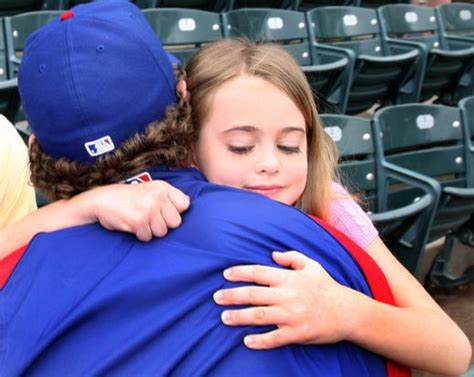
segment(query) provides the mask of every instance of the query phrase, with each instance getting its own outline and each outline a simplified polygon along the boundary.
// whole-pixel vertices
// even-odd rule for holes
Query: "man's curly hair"
[[[196,136],[190,122],[191,111],[190,106],[178,93],[179,103],[169,107],[166,111],[164,119],[150,123],[143,133],[134,135],[127,139],[119,148],[108,154],[100,157],[91,165],[82,163],[65,158],[54,158],[44,153],[37,142],[33,141],[30,146],[30,160],[31,180],[34,186],[39,189],[51,200],[66,199],[92,188],[100,186],[119,182],[126,178],[140,173],[153,166],[161,164],[171,167],[185,167],[189,165]],[[184,70],[175,67],[175,73],[177,81],[185,78]]]

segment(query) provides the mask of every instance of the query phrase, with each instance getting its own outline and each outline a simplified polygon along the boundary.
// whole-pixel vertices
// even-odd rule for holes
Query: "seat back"
[[[27,12],[37,11],[42,9],[44,4],[44,0],[2,0],[0,3],[0,17],[10,16],[22,13]]]
[[[302,66],[308,66],[313,64],[311,48],[309,42],[309,37],[304,14],[296,11],[277,9],[265,9],[240,9],[227,12],[223,14],[223,23],[225,36],[232,38],[248,38],[255,41],[275,42],[281,44],[298,62]]]
[[[416,231],[422,227],[426,228],[427,222],[430,218],[430,213],[422,222],[422,217],[432,202],[432,198],[421,188],[395,178],[383,167],[375,147],[374,136],[370,120],[364,118],[342,115],[321,115],[326,132],[332,137],[338,148],[340,155],[338,171],[344,185],[362,198],[369,215],[377,228],[381,237],[390,249],[413,274],[417,268],[426,237],[423,233]],[[398,191],[400,187],[411,190],[420,199],[415,202],[411,200],[405,202],[401,200]],[[408,242],[402,242],[408,231],[414,228],[415,237]]]
[[[406,52],[393,54],[391,50],[384,43],[381,37],[381,31],[379,27],[376,11],[372,9],[352,7],[329,7],[327,8],[317,8],[307,13],[308,22],[311,26],[312,37],[317,44],[326,44],[350,50],[355,57],[352,83],[349,92],[349,98],[346,113],[351,114],[357,114],[369,109],[375,104],[383,105],[397,102],[401,88],[413,77],[413,68],[418,58],[418,52],[412,47],[407,48]]]
[[[349,188],[353,193],[361,193],[367,202],[369,211],[376,211],[376,203],[375,198],[377,190],[376,169],[375,155],[370,120],[362,118],[344,115],[328,114],[322,114],[321,118],[326,133],[331,136],[338,148],[340,159],[338,166],[338,172],[344,185]]]
[[[468,161],[469,166],[474,166],[474,96],[473,96],[462,99],[459,104],[461,111],[464,126],[465,134],[464,132],[465,139],[467,143],[467,148],[469,152]],[[474,169],[468,169],[467,174],[467,183],[468,187],[474,187]]]
[[[359,6],[361,1],[359,0],[296,0],[294,5],[294,9],[301,11],[305,11],[305,12],[318,7],[335,6]]]
[[[4,19],[0,19],[0,81],[3,81],[9,79],[8,64],[8,53],[6,45],[6,40],[4,32]]]
[[[339,7],[317,8],[307,13],[312,24],[315,41],[319,43],[326,43],[341,47],[348,48],[355,52],[356,55],[365,54],[376,56],[384,56],[381,34],[378,23],[376,11],[372,9],[353,7]]]
[[[441,27],[441,31],[448,35],[452,35],[472,38],[474,41],[474,4],[464,3],[451,3],[449,4],[444,4],[438,7],[437,8],[438,20]]]
[[[9,71],[10,77],[13,78],[17,76],[19,66],[27,38],[36,30],[60,15],[62,11],[40,11],[36,12],[31,12],[5,18],[5,35],[7,43]]]
[[[213,12],[219,12],[223,10],[228,9],[228,4],[230,0],[154,0],[154,5],[148,5],[148,8],[182,8],[195,9]]]
[[[228,3],[229,5],[227,9],[230,10],[246,8],[269,8],[290,9],[294,9],[293,6],[294,0],[229,0]]]
[[[18,88],[18,83],[16,79],[12,79],[4,81],[0,81],[0,114],[4,115],[11,123],[15,123],[19,111],[20,105],[20,100]]]
[[[244,37],[256,41],[270,41],[279,44],[296,59],[304,71],[314,93],[321,112],[329,110],[335,107],[340,109],[346,102],[351,71],[349,61],[343,52],[327,51],[322,48],[317,48],[311,45],[306,19],[303,13],[289,10],[261,8],[233,10],[223,14],[223,26],[226,37]],[[335,99],[332,103],[326,100],[334,94]]]
[[[436,95],[440,98],[440,102],[451,105],[456,105],[460,96],[473,95],[473,76],[471,70],[474,63],[474,47],[469,41],[452,40],[448,38],[441,38],[435,11],[430,7],[398,4],[400,5],[387,5],[379,8],[380,17],[384,34],[387,38],[396,38],[419,43],[423,52],[424,60],[424,74],[421,86],[420,101],[424,101]]]
[[[430,105],[412,104],[389,107],[382,109],[376,113],[374,118],[378,128],[382,135],[383,154],[386,161],[435,179],[440,183],[443,190],[429,239],[433,240],[442,236],[466,222],[474,210],[474,189],[470,189],[467,184],[467,178],[472,167],[466,160],[467,156],[460,112],[458,108],[439,105]]]
[[[434,9],[429,7],[404,4],[390,4],[379,8],[381,19],[383,23],[383,27],[388,37],[396,38],[402,38],[405,40],[424,43],[428,49],[437,48],[442,48]]]
[[[153,29],[162,43],[165,49],[177,57],[184,67],[190,58],[203,44],[219,40],[223,38],[220,17],[218,13],[192,9],[167,8],[161,9],[144,9],[143,13]]]

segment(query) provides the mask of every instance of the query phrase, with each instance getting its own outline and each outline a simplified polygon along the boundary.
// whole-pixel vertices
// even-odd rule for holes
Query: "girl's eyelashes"
[[[287,154],[301,153],[301,150],[299,146],[296,147],[292,147],[283,145],[278,145],[278,148],[283,152]]]
[[[227,149],[233,153],[240,154],[246,154],[250,152],[251,152],[254,147],[252,146],[235,146],[229,145]]]
[[[241,155],[249,153],[254,149],[254,146],[236,146],[228,145],[228,150],[233,153],[237,154],[241,154]],[[294,147],[283,145],[278,145],[278,149],[280,149],[283,153],[288,154],[294,154],[302,152],[299,146],[295,147]]]

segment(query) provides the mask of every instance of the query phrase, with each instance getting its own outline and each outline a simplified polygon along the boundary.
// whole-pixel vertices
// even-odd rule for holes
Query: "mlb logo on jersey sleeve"
[[[87,151],[90,156],[94,157],[106,153],[115,149],[115,147],[112,140],[110,136],[105,136],[101,138],[93,141],[87,142],[84,144]]]
[[[152,181],[151,175],[147,172],[143,172],[143,173],[127,179],[126,181],[125,179],[125,183],[132,184],[137,184],[141,183],[148,182]]]

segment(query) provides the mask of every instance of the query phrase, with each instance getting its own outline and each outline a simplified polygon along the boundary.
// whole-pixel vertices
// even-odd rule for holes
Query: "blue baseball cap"
[[[126,0],[102,0],[76,6],[34,33],[28,38],[18,75],[20,95],[24,112],[43,152],[56,158],[65,157],[75,161],[92,163],[99,157],[119,147],[127,138],[143,131],[150,122],[162,119],[167,107],[177,103],[175,78],[172,64],[175,60],[164,49],[138,7]]]

